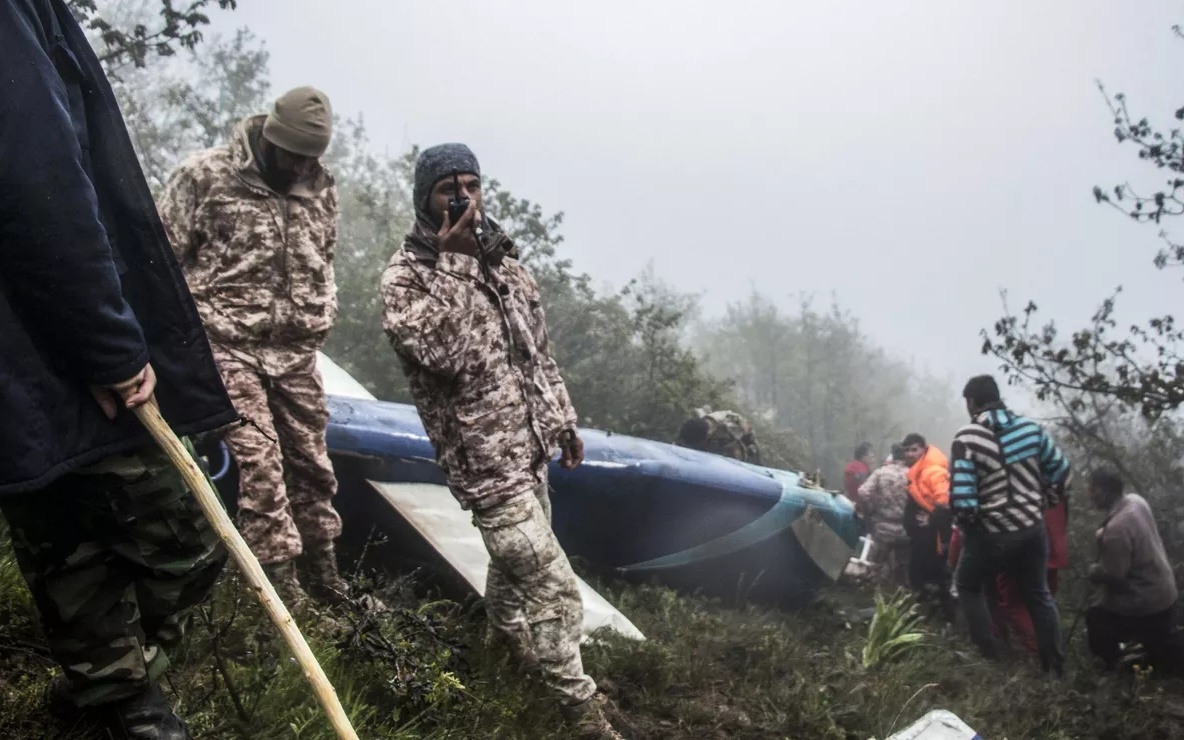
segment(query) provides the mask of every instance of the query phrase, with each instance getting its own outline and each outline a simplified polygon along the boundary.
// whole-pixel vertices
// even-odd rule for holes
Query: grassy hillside
[[[871,596],[852,587],[837,587],[806,610],[788,615],[751,606],[733,607],[657,587],[610,583],[600,587],[651,638],[640,645],[608,638],[585,650],[588,667],[621,709],[621,729],[632,738],[796,738],[804,740],[884,738],[932,708],[950,708],[987,738],[1184,738],[1184,705],[1179,684],[1147,676],[1101,678],[1085,660],[1083,628],[1073,637],[1070,679],[1056,684],[1039,679],[1026,658],[996,667],[982,663],[964,641],[930,630],[896,660],[865,668],[868,626],[843,617],[871,604]],[[364,738],[560,738],[563,730],[544,690],[517,670],[501,645],[487,637],[478,601],[439,600],[412,577],[404,577],[381,588],[396,609],[376,621],[357,614],[337,614],[335,625],[309,616],[307,631]],[[211,603],[198,614],[166,686],[200,738],[267,740],[274,738],[332,738],[294,664],[284,656],[262,613],[233,574],[226,575]],[[51,722],[42,709],[42,690],[55,669],[45,654],[22,580],[5,545],[0,558],[0,738],[90,738],[85,727]]]

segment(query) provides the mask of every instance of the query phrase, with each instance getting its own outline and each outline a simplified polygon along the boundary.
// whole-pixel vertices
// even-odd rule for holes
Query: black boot
[[[306,544],[303,552],[298,559],[300,573],[310,596],[325,604],[336,605],[347,601],[351,595],[350,587],[341,575],[339,570],[334,542],[314,544]]]
[[[562,707],[562,713],[575,737],[591,740],[625,740],[624,736],[619,733],[612,725],[608,719],[606,710],[610,709],[610,704],[605,696],[598,692],[593,697],[578,705]]]
[[[157,685],[153,685],[136,696],[122,700],[102,707],[105,726],[115,740],[192,740],[192,736],[184,722],[176,716]]]
[[[84,711],[73,702],[70,686],[67,678],[63,675],[57,673],[47,684],[44,694],[44,702],[49,715],[65,723],[75,722],[83,716]]]
[[[303,610],[308,604],[308,595],[301,586],[297,571],[297,567],[295,559],[263,566],[264,572],[289,611],[294,612]]]

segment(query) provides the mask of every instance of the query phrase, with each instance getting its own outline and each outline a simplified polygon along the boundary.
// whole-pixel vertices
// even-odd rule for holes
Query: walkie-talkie
[[[467,197],[462,197],[462,190],[459,179],[459,174],[457,170],[453,170],[452,175],[455,191],[453,196],[448,203],[448,213],[451,226],[455,226],[463,216],[470,206],[471,200]]]
[[[461,197],[462,191],[458,170],[453,170],[452,174],[455,192],[453,197],[448,201],[448,213],[451,226],[455,227],[470,206],[471,199],[467,197]],[[471,227],[482,259],[487,256],[488,242],[484,237],[485,232],[483,225],[484,218],[480,216],[480,220],[475,217]]]

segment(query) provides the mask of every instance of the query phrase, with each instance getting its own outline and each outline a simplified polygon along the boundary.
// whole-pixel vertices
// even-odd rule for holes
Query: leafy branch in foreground
[[[1019,317],[1005,308],[1005,315],[995,323],[993,331],[983,331],[982,353],[998,357],[1010,382],[1032,385],[1040,399],[1049,399],[1058,389],[1107,396],[1139,409],[1150,420],[1184,405],[1184,361],[1180,360],[1183,334],[1171,313],[1120,329],[1115,318],[1115,301],[1119,290],[1102,302],[1087,326],[1062,337],[1054,323],[1037,324],[1035,303],[1029,302]],[[1092,192],[1097,203],[1108,204],[1137,222],[1161,224],[1165,217],[1184,216],[1184,134],[1179,126],[1168,128],[1154,126],[1147,117],[1133,118],[1123,93],[1111,96],[1099,82],[1099,88],[1113,117],[1115,138],[1120,145],[1135,145],[1140,160],[1169,175],[1164,186],[1146,195],[1127,182],[1107,189],[1096,185]],[[1172,239],[1165,230],[1159,233],[1165,245],[1152,260],[1157,270],[1184,265],[1184,243]],[[1176,36],[1184,40],[1184,29],[1178,25],[1172,28]],[[1184,106],[1174,111],[1175,120],[1184,120]]]
[[[179,6],[174,0],[160,0],[159,22],[150,26],[141,22],[126,26],[110,19],[105,12],[111,3],[99,3],[94,0],[68,0],[67,5],[86,29],[97,34],[103,43],[103,48],[98,50],[100,61],[111,71],[130,63],[137,68],[145,66],[150,55],[172,56],[180,49],[194,49],[202,39],[202,27],[208,24],[210,19],[203,11],[214,2],[221,9],[235,9],[238,0],[192,0]]]
[[[1172,175],[1166,182],[1166,187],[1147,196],[1140,195],[1129,183],[1124,183],[1107,190],[1096,185],[1092,191],[1097,202],[1111,205],[1137,221],[1160,223],[1163,217],[1184,215],[1184,136],[1178,128],[1164,132],[1156,130],[1145,116],[1135,121],[1130,114],[1124,93],[1109,95],[1099,81],[1097,86],[1106,100],[1114,119],[1114,135],[1119,143],[1134,143],[1138,148],[1138,158],[1154,165],[1157,169],[1166,170]],[[1176,120],[1184,120],[1184,106],[1174,113]]]
[[[1147,418],[1153,419],[1184,404],[1184,360],[1179,353],[1184,334],[1171,314],[1152,319],[1144,326],[1130,325],[1123,335],[1114,316],[1118,288],[1095,312],[1088,326],[1074,332],[1064,341],[1053,322],[1038,326],[1035,321],[1038,306],[1030,301],[1018,317],[1005,308],[1007,314],[996,322],[993,333],[983,330],[982,353],[998,357],[1009,382],[1030,385],[1041,400],[1049,400],[1064,390],[1108,396],[1140,409]],[[1073,402],[1079,404],[1083,402],[1078,396]]]

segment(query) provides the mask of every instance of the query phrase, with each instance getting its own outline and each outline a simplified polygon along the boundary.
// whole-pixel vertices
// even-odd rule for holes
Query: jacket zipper
[[[289,236],[288,232],[289,216],[288,198],[275,192],[273,200],[278,209],[280,237],[280,248],[276,257],[285,295],[287,296],[286,306],[292,306],[292,289],[288,263]],[[291,317],[280,315],[286,312],[287,308],[277,301],[273,309],[273,323],[278,327],[284,325]]]
[[[527,423],[539,451],[538,456],[544,463],[547,456],[547,447],[538,430],[528,398],[524,374],[515,370],[515,356],[517,348],[514,340],[512,327],[509,320],[508,313],[501,295],[497,288],[487,283],[483,279],[478,281],[493,295],[507,341],[508,364],[518,384],[527,417]]]

